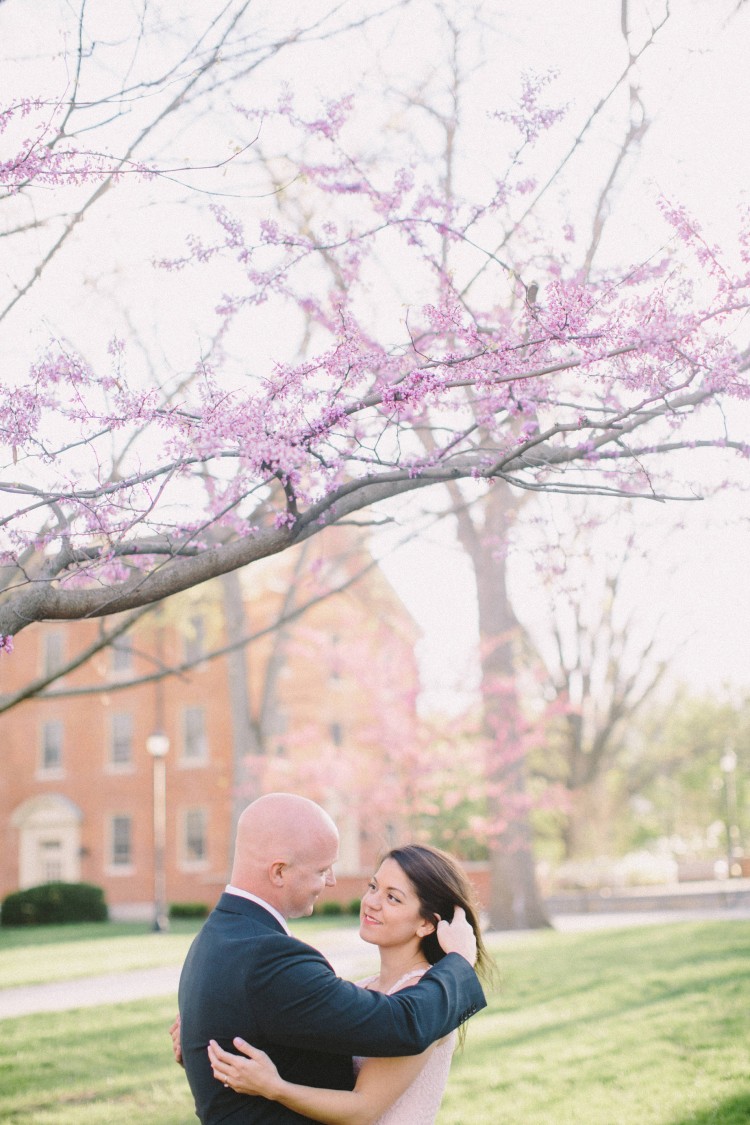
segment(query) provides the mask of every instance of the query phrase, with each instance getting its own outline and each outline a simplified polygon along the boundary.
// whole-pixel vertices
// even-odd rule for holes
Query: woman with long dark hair
[[[439,920],[451,920],[456,910],[464,911],[478,942],[476,969],[481,976],[489,971],[489,958],[481,936],[477,906],[472,885],[456,860],[445,852],[429,846],[411,844],[389,850],[367,886],[360,908],[360,937],[379,948],[380,972],[360,983],[362,987],[390,994],[415,984],[428,969],[445,955],[436,937]],[[419,1055],[396,1058],[355,1059],[356,1084],[352,1091],[321,1089],[284,1081],[267,1055],[238,1038],[233,1041],[241,1056],[227,1052],[212,1041],[208,1049],[214,1076],[237,1091],[277,1101],[310,1119],[334,1125],[433,1125],[446,1084],[458,1033],[454,1032]]]

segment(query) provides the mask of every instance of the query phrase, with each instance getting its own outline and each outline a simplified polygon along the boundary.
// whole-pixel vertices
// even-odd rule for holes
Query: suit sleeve
[[[398,1056],[420,1053],[487,1004],[475,973],[466,960],[458,954],[449,954],[428,972],[415,985],[389,996],[369,991],[336,977],[326,959],[312,948],[295,940],[293,949],[278,941],[270,943],[257,963],[251,995],[247,996],[267,1040],[290,1046],[338,1053],[377,1056]]]

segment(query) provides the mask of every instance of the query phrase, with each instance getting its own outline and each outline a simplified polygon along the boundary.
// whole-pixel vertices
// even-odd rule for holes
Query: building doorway
[[[29,799],[17,808],[11,818],[11,825],[19,830],[18,873],[18,884],[21,889],[53,881],[80,882],[80,827],[83,813],[70,799],[60,795],[46,795]]]

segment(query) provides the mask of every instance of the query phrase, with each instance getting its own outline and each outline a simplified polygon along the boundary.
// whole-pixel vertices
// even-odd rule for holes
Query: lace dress
[[[446,1085],[458,1033],[454,1031],[434,1047],[424,1066],[415,1079],[397,1100],[377,1121],[374,1125],[434,1125]],[[407,981],[415,983],[426,970],[418,969],[404,975],[388,991],[388,995],[400,989]],[[363,1060],[355,1055],[354,1062],[355,1075],[359,1073]],[[360,987],[367,987],[376,977],[359,982]]]

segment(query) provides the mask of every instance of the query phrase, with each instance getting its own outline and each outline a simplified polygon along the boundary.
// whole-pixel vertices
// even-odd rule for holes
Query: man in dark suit
[[[336,883],[331,868],[338,855],[338,831],[327,813],[313,802],[292,794],[268,794],[246,808],[239,821],[231,881],[190,948],[181,976],[179,994],[181,1053],[201,1123],[297,1122],[309,1120],[277,1103],[236,1093],[214,1079],[206,1050],[210,1038],[231,1051],[233,1037],[239,1035],[271,1056],[283,1077],[302,1084],[341,1089],[353,1089],[352,1055],[397,1056],[420,1053],[486,1004],[473,968],[476,947],[472,929],[458,910],[452,923],[440,922],[438,936],[447,955],[416,984],[389,997],[339,979],[321,953],[289,934],[285,919],[310,915],[321,890]]]

